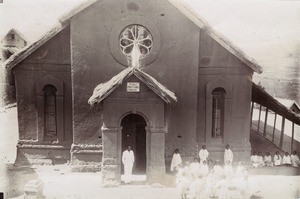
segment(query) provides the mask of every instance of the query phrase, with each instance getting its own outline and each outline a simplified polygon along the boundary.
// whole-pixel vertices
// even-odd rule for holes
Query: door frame
[[[119,121],[119,127],[120,127],[118,131],[118,146],[120,146],[118,152],[119,156],[120,156],[119,160],[120,168],[120,173],[122,173],[122,169],[121,171],[122,165],[122,152],[123,154],[122,147],[122,134],[123,128],[121,124],[123,119],[127,116],[131,114],[135,114],[140,116],[144,119],[146,124],[145,126],[145,130],[146,148],[145,147],[146,155],[146,165],[145,174],[147,178],[147,171],[148,165],[149,159],[148,161],[149,153],[149,143],[150,145],[149,138],[150,138],[149,133],[150,133],[149,130],[148,125],[149,127],[149,122],[145,116],[142,113],[136,112],[137,113],[129,112],[123,115],[122,115]],[[135,154],[134,153],[136,159],[136,152]]]

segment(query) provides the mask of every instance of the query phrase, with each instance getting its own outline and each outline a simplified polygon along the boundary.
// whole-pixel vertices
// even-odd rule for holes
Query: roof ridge
[[[88,103],[92,106],[102,101],[107,97],[127,79],[131,76],[134,75],[157,95],[163,100],[167,103],[173,105],[177,102],[177,98],[173,92],[168,89],[160,83],[154,78],[150,75],[136,68],[132,67],[128,67],[113,77],[109,80],[107,82],[98,84],[94,89],[92,96],[89,98]]]

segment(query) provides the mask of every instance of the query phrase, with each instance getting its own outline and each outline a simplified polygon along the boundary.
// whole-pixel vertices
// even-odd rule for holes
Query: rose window
[[[150,33],[146,28],[140,25],[130,25],[124,29],[120,35],[119,40],[120,48],[123,54],[129,58],[138,57],[138,59],[143,58],[145,58],[147,54],[151,51],[152,47],[152,43],[153,43],[151,34]]]

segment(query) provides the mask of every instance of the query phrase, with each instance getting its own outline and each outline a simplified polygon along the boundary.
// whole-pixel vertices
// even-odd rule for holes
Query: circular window
[[[145,67],[151,64],[158,56],[160,50],[161,44],[161,39],[159,30],[153,22],[143,17],[130,15],[120,21],[117,21],[112,28],[110,32],[109,40],[109,44],[111,53],[115,60],[127,68],[133,62],[140,62],[140,67]],[[136,59],[138,55],[139,59]]]
[[[119,42],[120,48],[123,54],[128,57],[132,57],[133,52],[134,53],[139,53],[140,57],[141,58],[145,58],[150,52],[152,48],[153,41],[152,40],[152,36],[148,30],[144,27],[140,25],[130,25],[125,28],[122,31],[119,37]]]

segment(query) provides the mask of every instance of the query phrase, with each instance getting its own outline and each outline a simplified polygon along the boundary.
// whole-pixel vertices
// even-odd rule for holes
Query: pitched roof
[[[242,50],[235,46],[226,38],[211,28],[190,6],[181,0],[167,0],[201,29],[209,35],[222,46],[253,70],[258,73],[262,73],[262,67],[255,62],[255,60],[245,55]],[[57,28],[59,29],[54,28],[54,29],[44,35],[41,39],[24,49],[23,51],[12,56],[10,60],[5,63],[5,67],[11,69],[30,54],[38,48],[52,37],[62,30],[62,28]],[[59,20],[61,24],[57,25],[58,26],[64,27],[68,24],[72,17],[85,9],[90,6],[97,1],[103,1],[101,0],[87,0],[66,14],[62,16]]]
[[[167,103],[173,105],[177,102],[177,98],[173,92],[169,90],[164,86],[156,80],[156,79],[140,70],[132,67],[128,67],[115,76],[111,79],[105,83],[102,83],[95,87],[95,88],[91,97],[89,98],[88,103],[93,106],[94,105],[101,102],[102,101],[107,97],[127,79],[131,76],[134,75],[155,93],[163,100]]]
[[[22,39],[26,42],[28,43],[29,41],[21,32],[16,29],[13,28],[9,30],[1,40],[1,42],[2,42],[4,38],[8,35],[13,32],[16,34]]]
[[[290,109],[294,104],[300,111],[300,105],[294,100],[282,98],[275,97],[275,99],[285,106]]]
[[[55,25],[51,30],[47,32],[38,40],[25,47],[20,51],[14,54],[8,59],[3,63],[2,67],[9,69],[9,70],[19,63],[36,50],[49,40],[52,38],[67,26],[59,23],[60,24]]]
[[[300,115],[298,115],[294,112],[282,104],[272,96],[268,93],[260,86],[256,85],[253,81],[252,84],[252,102],[255,102],[273,111],[287,119],[293,122],[298,125],[300,125]]]
[[[182,0],[168,0],[172,5],[182,13],[189,19],[210,36],[222,46],[248,66],[253,70],[258,73],[262,73],[262,67],[258,64],[256,62],[253,58],[248,57],[243,51],[236,46],[228,39],[224,36],[214,30],[206,23],[204,19],[202,19],[196,11]],[[68,21],[74,16],[91,5],[97,1],[97,0],[89,0],[84,3],[69,12],[59,19],[61,23],[65,23]]]

